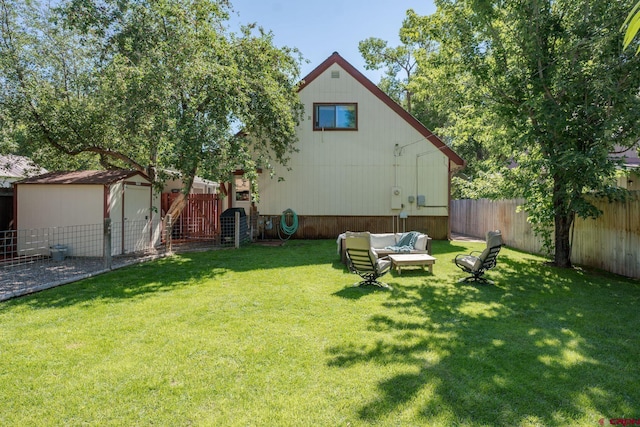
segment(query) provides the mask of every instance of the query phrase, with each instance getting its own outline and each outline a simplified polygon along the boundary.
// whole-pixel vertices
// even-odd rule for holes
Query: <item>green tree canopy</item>
[[[553,230],[554,260],[557,266],[570,266],[570,230],[576,215],[585,218],[598,216],[599,212],[588,200],[589,195],[619,196],[621,192],[612,185],[617,163],[610,155],[617,147],[630,147],[637,142],[640,122],[640,102],[638,98],[640,63],[637,58],[622,51],[619,26],[629,11],[629,3],[610,0],[522,0],[511,2],[484,0],[437,0],[437,13],[428,17],[414,17],[406,29],[416,36],[429,36],[438,42],[438,54],[430,63],[419,64],[420,73],[427,72],[425,80],[435,75],[453,89],[448,95],[451,103],[444,133],[452,138],[454,144],[476,141],[481,150],[496,150],[503,165],[509,162],[519,167],[509,170],[509,181],[516,183],[535,229],[541,233]]]
[[[623,48],[626,49],[632,44],[637,34],[640,29],[640,2],[637,2],[633,8],[630,12],[622,26],[622,30],[626,27],[623,43]],[[640,53],[640,44],[636,49],[636,54]]]
[[[0,77],[2,84],[1,103],[12,130],[7,137],[18,150],[52,163],[54,158],[80,156],[100,163],[104,168],[125,167],[147,172],[154,179],[164,169],[179,170],[185,181],[184,193],[188,193],[196,173],[210,179],[223,180],[237,167],[254,172],[257,161],[286,163],[296,141],[295,128],[301,118],[302,108],[297,95],[300,55],[295,49],[274,47],[273,35],[253,26],[245,26],[239,34],[229,33],[225,26],[231,6],[224,0],[155,1],[137,0],[63,0],[53,9],[31,2],[0,0],[2,27],[0,35]],[[250,145],[245,135],[252,135]]]
[[[435,98],[429,95],[425,96],[428,92],[423,90],[424,84],[432,81],[432,79],[424,80],[428,71],[418,69],[427,63],[427,70],[434,70],[429,66],[432,58],[432,54],[437,51],[437,42],[432,38],[424,35],[412,22],[420,17],[410,8],[399,31],[401,45],[394,47],[389,46],[388,42],[379,38],[373,37],[360,41],[359,50],[365,62],[365,68],[377,70],[383,68],[385,73],[378,84],[380,88],[399,104],[428,127],[435,128],[441,125],[444,118],[440,113],[439,106]],[[414,34],[417,30],[419,34]]]
[[[385,75],[379,84],[381,88],[409,112],[412,110],[411,99],[411,92],[409,89],[409,84],[416,67],[416,63],[413,52],[415,46],[409,45],[403,45],[395,47],[389,47],[386,41],[373,37],[360,41],[359,50],[365,60],[365,68],[376,70],[386,66]],[[403,76],[399,77],[402,72]]]

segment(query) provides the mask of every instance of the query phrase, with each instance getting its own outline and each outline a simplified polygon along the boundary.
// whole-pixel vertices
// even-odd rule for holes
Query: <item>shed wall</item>
[[[18,185],[17,210],[18,215],[17,226],[21,229],[28,229],[91,224],[99,224],[103,222],[104,202],[104,196],[103,185],[73,185],[69,184],[59,185],[48,184],[50,185],[27,184],[29,185]]]

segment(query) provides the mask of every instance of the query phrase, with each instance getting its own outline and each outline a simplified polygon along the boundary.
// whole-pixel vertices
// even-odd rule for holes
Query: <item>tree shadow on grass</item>
[[[198,284],[203,281],[219,278],[230,272],[244,272],[321,264],[325,265],[335,261],[335,253],[330,252],[336,243],[329,241],[288,241],[286,245],[275,247],[252,245],[242,247],[238,249],[230,249],[185,253],[125,267],[93,277],[42,291],[1,303],[6,307],[10,305],[28,305],[34,307],[60,307],[88,302],[117,300],[138,298],[157,293],[170,291]]]
[[[428,275],[433,279],[433,273],[425,273],[426,267],[413,267],[405,268],[401,274],[392,269],[385,275],[380,278],[380,281],[389,285],[392,289],[386,289],[373,286],[357,286],[359,276],[349,271],[348,267],[339,259],[335,259],[332,263],[332,267],[337,270],[341,270],[352,275],[355,279],[353,284],[332,294],[342,298],[356,300],[378,291],[392,291],[401,286],[402,278]],[[471,250],[468,246],[461,245],[451,241],[440,240],[442,241],[433,241],[432,246],[433,254],[443,263],[444,257],[453,253],[467,252]],[[481,243],[473,243],[470,245],[475,251],[475,246],[484,245]]]
[[[635,386],[640,378],[636,369],[629,371],[634,362],[636,332],[640,324],[640,317],[635,310],[622,321],[618,313],[602,308],[640,299],[640,285],[631,281],[622,281],[614,293],[606,280],[594,280],[588,273],[549,267],[538,260],[524,260],[504,255],[493,275],[498,286],[484,286],[448,283],[449,277],[428,278],[416,285],[407,285],[390,293],[381,313],[369,318],[369,331],[377,334],[376,341],[354,338],[353,342],[330,348],[328,366],[347,367],[363,363],[386,367],[398,365],[398,373],[378,382],[378,397],[362,405],[357,415],[366,422],[378,422],[411,404],[425,423],[436,423],[442,416],[461,424],[506,425],[538,424],[543,425],[574,425],[588,420],[596,424],[601,417],[610,418],[633,415],[633,409],[640,399],[640,390]]]
[[[339,291],[334,293],[333,295],[341,297],[346,299],[357,300],[363,297],[371,294],[377,290],[372,287],[364,287],[352,285]]]

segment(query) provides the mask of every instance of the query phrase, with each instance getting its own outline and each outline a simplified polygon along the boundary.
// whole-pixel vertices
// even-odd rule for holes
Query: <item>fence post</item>
[[[235,215],[235,221],[234,226],[235,230],[235,247],[236,249],[240,247],[240,212],[236,210]]]
[[[165,218],[165,235],[166,249],[167,253],[171,253],[172,251],[172,229],[173,225],[172,220],[172,216],[171,214],[167,214]]]
[[[104,221],[103,244],[104,268],[110,270],[112,267],[112,257],[111,253],[112,249],[111,244],[111,219],[107,217]]]

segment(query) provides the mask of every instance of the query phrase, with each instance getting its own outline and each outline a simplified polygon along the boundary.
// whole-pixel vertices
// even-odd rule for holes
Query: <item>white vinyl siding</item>
[[[262,215],[278,215],[289,207],[301,215],[321,215],[342,216],[357,215],[376,216],[397,215],[401,210],[391,208],[391,187],[402,188],[402,202],[408,215],[447,216],[449,158],[394,111],[337,64],[333,64],[299,93],[305,108],[305,120],[299,125],[299,152],[293,154],[290,162],[291,172],[282,167],[276,168],[276,178],[270,179],[267,173],[263,173],[259,182],[260,198],[258,209]],[[314,131],[314,103],[337,104],[357,103],[358,130],[353,132]],[[418,196],[418,192],[426,197],[426,204],[433,207],[417,207],[416,202],[408,203],[408,195]],[[396,144],[406,146],[399,157],[394,156]],[[331,78],[331,72],[340,71],[340,78]],[[283,177],[284,181],[278,182],[277,177]]]

